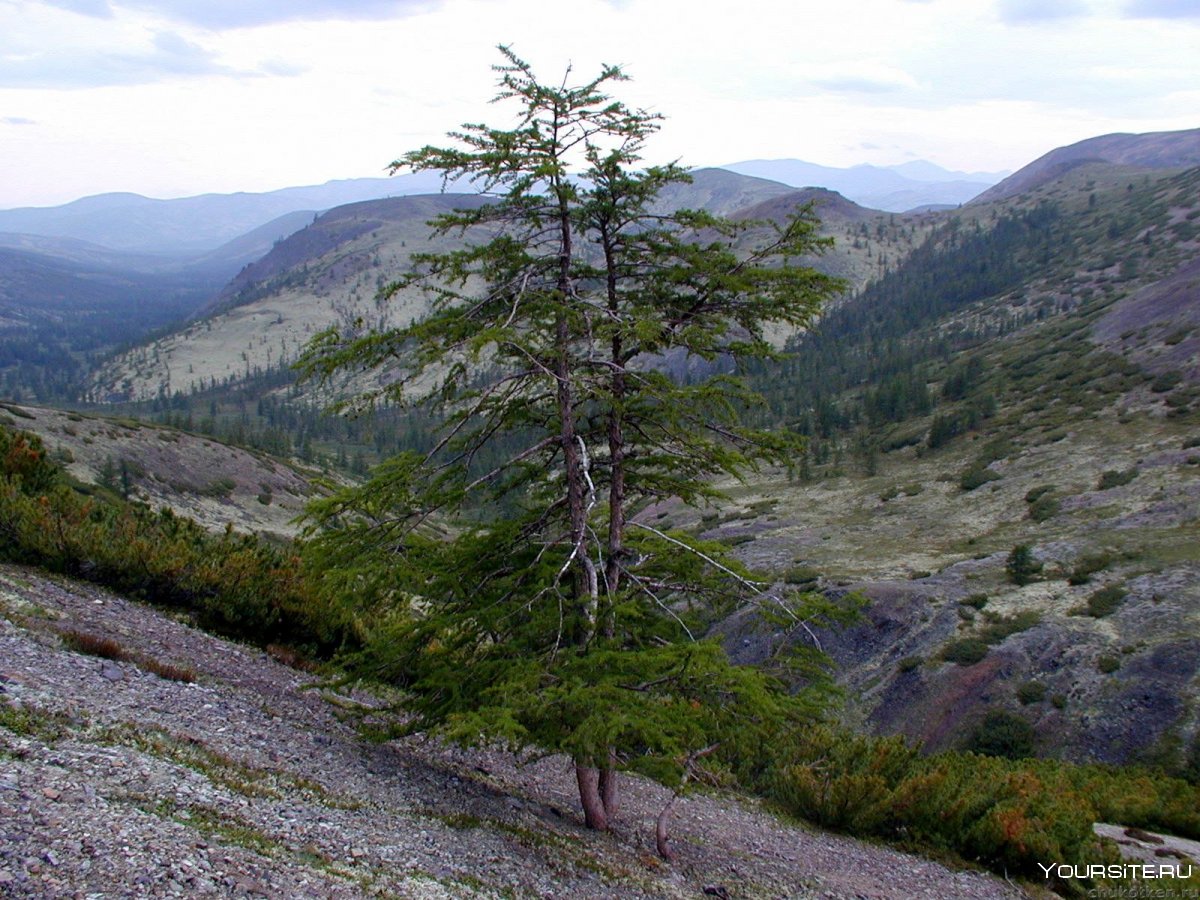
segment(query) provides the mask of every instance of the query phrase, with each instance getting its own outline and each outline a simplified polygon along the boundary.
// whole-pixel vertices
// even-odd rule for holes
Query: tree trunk
[[[600,831],[607,831],[609,827],[609,822],[600,788],[600,771],[596,768],[576,761],[575,766],[576,776],[586,827]]]
[[[620,588],[624,550],[624,535],[626,527],[626,497],[625,466],[626,444],[622,419],[626,392],[625,353],[622,333],[617,329],[611,339],[611,361],[613,365],[611,386],[612,396],[610,405],[607,434],[610,460],[610,473],[608,555],[605,574],[607,602],[602,630],[604,637],[611,639],[615,633],[615,606]],[[619,320],[620,304],[618,295],[615,253],[611,236],[604,233],[604,246],[607,275],[607,289],[608,309],[614,320]]]
[[[662,858],[668,861],[673,861],[676,857],[669,845],[668,833],[670,820],[674,807],[679,795],[675,793],[657,817],[655,837],[657,851]]]
[[[619,790],[618,773],[615,767],[615,754],[610,749],[608,765],[599,771],[599,790],[602,803],[607,817],[611,820],[617,815],[619,804]]]

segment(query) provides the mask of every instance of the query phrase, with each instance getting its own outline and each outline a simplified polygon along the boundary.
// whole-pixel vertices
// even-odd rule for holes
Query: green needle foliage
[[[732,666],[716,643],[700,639],[706,620],[739,604],[758,603],[785,638],[843,613],[817,595],[770,589],[712,546],[685,534],[660,532],[638,517],[648,505],[673,498],[698,506],[718,496],[713,480],[762,464],[788,464],[799,450],[797,437],[743,428],[741,415],[756,399],[735,375],[743,361],[771,356],[767,326],[807,327],[841,283],[795,262],[824,248],[811,207],[799,207],[785,225],[725,220],[700,211],[667,209],[659,194],[690,176],[677,165],[640,167],[641,153],[660,118],[610,98],[605,90],[625,77],[612,66],[579,86],[542,84],[524,61],[502,46],[497,101],[516,107],[516,123],[506,130],[473,123],[452,134],[453,148],[425,147],[397,159],[392,167],[472,179],[484,196],[430,222],[433,232],[462,238],[453,252],[421,254],[380,296],[385,301],[423,291],[432,301],[429,315],[395,330],[333,329],[315,338],[301,364],[307,375],[341,385],[365,372],[376,387],[347,396],[340,409],[355,412],[386,403],[425,406],[441,415],[441,432],[432,452],[399,454],[378,468],[364,486],[343,491],[315,506],[312,554],[331,594],[351,597],[367,637],[359,671],[391,680],[411,692],[414,728],[441,730],[463,741],[493,740],[569,753],[575,761],[586,822],[603,830],[616,807],[616,770],[638,770],[678,788],[729,760],[746,741],[811,720],[828,695],[822,657],[816,650],[777,660],[778,667],[799,667],[813,690],[791,698],[770,672]],[[662,372],[670,360],[709,376],[675,380]],[[751,236],[773,228],[766,243],[751,246]]]

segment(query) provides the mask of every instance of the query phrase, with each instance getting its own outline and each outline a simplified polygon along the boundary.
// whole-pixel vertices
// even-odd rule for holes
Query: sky
[[[547,81],[591,78],[602,64],[619,64],[632,80],[617,86],[620,99],[667,117],[646,153],[650,160],[709,166],[756,158],[794,158],[831,166],[888,165],[922,158],[959,172],[1014,170],[1056,147],[1103,134],[1200,128],[1200,0],[736,0],[188,0],[0,0],[0,208],[54,205],[92,194],[124,190],[162,199],[211,192],[258,191],[385,173],[388,163],[407,150],[434,142],[465,121],[508,126],[512,111],[492,104],[498,43],[508,45]]]

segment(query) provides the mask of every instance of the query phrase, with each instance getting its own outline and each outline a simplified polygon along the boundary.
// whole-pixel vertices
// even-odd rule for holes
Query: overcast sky
[[[61,203],[89,194],[121,190],[162,198],[209,192],[258,191],[383,173],[388,161],[468,120],[506,124],[503,109],[491,106],[497,43],[508,43],[547,80],[558,80],[568,62],[582,78],[603,63],[621,64],[634,81],[620,87],[622,99],[668,116],[650,155],[694,165],[789,157],[835,166],[927,159],[952,170],[1014,170],[1052,148],[1100,134],[1200,127],[1200,0],[744,0],[703,3],[685,0],[0,0],[0,208]]]

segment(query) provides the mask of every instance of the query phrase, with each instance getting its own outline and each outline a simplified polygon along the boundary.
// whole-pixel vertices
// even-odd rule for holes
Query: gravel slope
[[[677,805],[675,843],[680,860],[668,866],[652,854],[652,821],[668,795],[655,785],[629,779],[614,834],[589,834],[578,819],[569,764],[556,756],[523,767],[506,754],[457,751],[430,741],[366,744],[343,718],[358,701],[312,687],[310,677],[273,661],[263,652],[215,638],[154,610],[96,588],[0,565],[0,897],[512,897],[591,898],[634,897],[1013,898],[1022,893],[1002,881],[979,873],[955,872],[927,860],[785,823],[745,801],[723,796],[690,796]],[[137,660],[115,662],[67,650],[59,634],[68,629],[114,639]],[[196,683],[168,680],[148,671],[149,661],[189,667]]]

